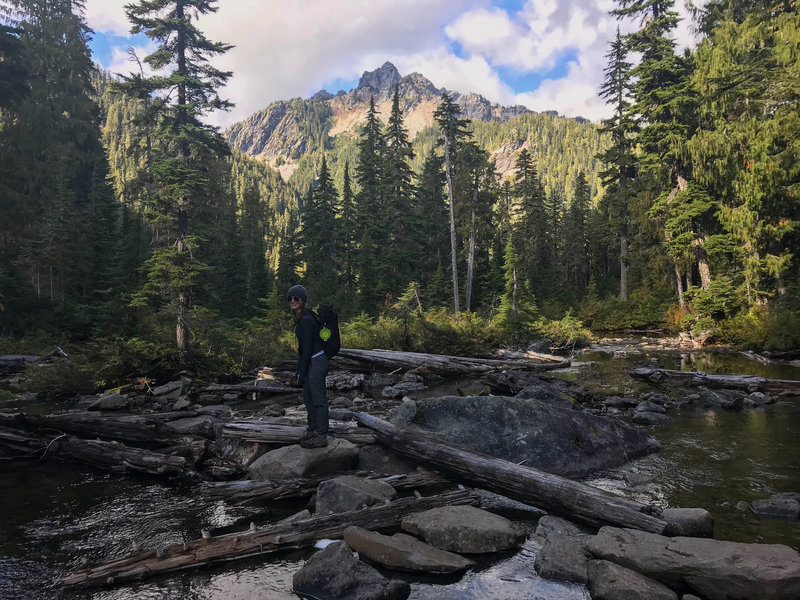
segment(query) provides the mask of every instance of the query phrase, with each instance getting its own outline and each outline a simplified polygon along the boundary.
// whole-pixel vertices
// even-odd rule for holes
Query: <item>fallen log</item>
[[[187,436],[169,430],[168,423],[173,420],[196,416],[197,413],[185,412],[158,413],[147,415],[104,415],[93,412],[68,413],[53,415],[38,415],[23,413],[0,413],[0,425],[32,432],[44,429],[48,429],[85,438],[89,437],[115,441],[150,448],[156,448],[185,443]]]
[[[279,381],[263,380],[256,380],[252,383],[234,384],[213,384],[199,390],[192,394],[209,393],[219,394],[230,393],[250,393],[269,394],[292,393],[299,393],[300,388],[289,386]]]
[[[749,393],[758,391],[772,396],[789,395],[800,395],[800,381],[771,379],[749,375],[727,374],[709,374],[702,372],[695,372],[643,367],[632,370],[630,374],[633,379],[646,382],[654,385],[671,385],[702,386],[719,389],[734,389],[744,391]]]
[[[408,370],[415,369],[444,376],[463,375],[475,375],[507,369],[538,371],[552,370],[570,366],[570,360],[558,357],[549,357],[546,361],[541,358],[505,358],[485,359],[420,353],[380,350],[341,349],[334,360],[340,365],[356,367],[372,366],[387,370]]]
[[[112,585],[178,570],[200,567],[211,563],[260,555],[286,549],[310,546],[320,539],[340,539],[345,528],[354,525],[373,531],[385,531],[397,528],[403,518],[411,514],[442,506],[461,505],[477,505],[479,501],[476,495],[467,491],[456,491],[435,496],[419,498],[414,497],[402,498],[381,506],[307,519],[213,538],[172,545],[161,550],[138,550],[128,555],[93,566],[88,566],[63,579],[61,583],[67,588]]]
[[[128,447],[118,442],[95,440],[85,440],[65,434],[51,436],[39,435],[0,426],[0,447],[18,455],[43,459],[52,459],[81,464],[119,474],[124,473],[133,473],[163,476],[179,476],[198,481],[199,475],[190,465],[185,457],[154,452],[144,449]]]
[[[60,358],[66,358],[67,354],[60,348],[58,347],[49,353],[41,356],[35,355],[0,355],[0,374],[17,373],[25,370],[28,365],[37,364],[44,365]]]
[[[230,503],[241,504],[259,501],[277,500],[310,496],[315,493],[320,483],[335,477],[328,474],[313,477],[287,480],[278,482],[249,480],[222,482],[206,482],[202,484],[201,490],[212,499],[224,499]],[[368,478],[380,480],[390,484],[397,492],[412,489],[422,489],[446,485],[451,482],[442,476],[427,470],[419,470],[408,474],[379,477],[373,475]],[[371,474],[364,472],[348,472],[335,475],[355,475],[365,477]]]
[[[306,432],[306,427],[275,424],[255,421],[236,421],[225,424],[222,428],[220,434],[222,438],[238,439],[243,441],[277,445],[286,445],[299,443],[300,437]],[[352,429],[353,430],[337,430],[333,432],[335,436],[358,445],[371,444],[375,443],[374,435],[368,431]]]
[[[667,523],[660,518],[661,511],[654,507],[620,497],[612,493],[555,475],[500,459],[467,451],[447,442],[441,435],[411,427],[398,427],[366,413],[361,412],[354,414],[358,422],[374,431],[378,440],[399,453],[432,466],[465,481],[564,517],[577,519],[598,528],[608,524],[662,534]]]

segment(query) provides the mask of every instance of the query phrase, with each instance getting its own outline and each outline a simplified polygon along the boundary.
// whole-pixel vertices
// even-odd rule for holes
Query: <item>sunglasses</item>
[[[287,296],[287,301],[290,302],[292,301],[299,302],[302,300],[300,297],[293,296],[289,296],[288,298]]]

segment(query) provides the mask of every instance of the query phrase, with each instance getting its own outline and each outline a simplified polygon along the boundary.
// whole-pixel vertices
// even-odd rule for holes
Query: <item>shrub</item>
[[[583,324],[580,320],[573,316],[571,310],[560,320],[545,322],[540,322],[537,328],[541,336],[546,342],[552,351],[571,351],[589,346],[591,342],[591,333],[584,328]]]

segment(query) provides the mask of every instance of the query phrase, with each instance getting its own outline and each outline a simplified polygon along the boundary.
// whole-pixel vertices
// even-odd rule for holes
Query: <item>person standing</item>
[[[329,414],[326,390],[326,377],[330,362],[323,349],[323,342],[319,335],[320,328],[317,319],[312,310],[306,307],[307,299],[306,289],[300,285],[294,285],[288,291],[287,300],[294,317],[294,325],[298,346],[298,363],[295,382],[303,388],[303,397],[307,413],[307,429],[300,440],[300,445],[305,448],[327,447],[327,435],[329,431]]]

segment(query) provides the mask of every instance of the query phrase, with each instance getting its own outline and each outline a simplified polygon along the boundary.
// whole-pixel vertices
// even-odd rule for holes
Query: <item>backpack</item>
[[[337,355],[341,347],[339,327],[338,324],[338,316],[331,305],[320,305],[316,315],[317,321],[320,326],[319,335],[322,340],[323,350],[328,358],[332,358]]]

